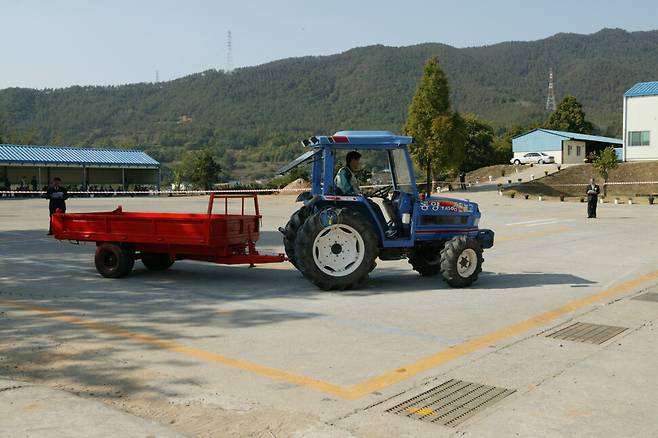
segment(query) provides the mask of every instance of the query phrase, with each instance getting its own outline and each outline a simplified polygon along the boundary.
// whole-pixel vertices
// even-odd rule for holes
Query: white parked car
[[[546,154],[542,152],[529,152],[520,157],[515,157],[510,160],[510,163],[517,165],[534,163],[539,164],[550,164],[555,162],[555,158]]]

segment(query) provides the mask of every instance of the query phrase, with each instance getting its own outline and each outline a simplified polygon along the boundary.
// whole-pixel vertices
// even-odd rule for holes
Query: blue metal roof
[[[574,140],[588,141],[595,142],[616,144],[623,145],[623,140],[609,137],[600,136],[584,134],[569,132],[552,130],[544,129],[540,129],[543,131],[558,135]]]
[[[160,163],[142,151],[64,147],[0,144],[0,163],[7,164],[38,164],[68,166],[139,167],[159,167]]]
[[[576,133],[572,132],[561,131],[545,129],[541,128],[538,128],[533,130],[515,137],[512,139],[516,139],[533,133],[538,131],[547,133],[559,136],[567,139],[576,140],[595,142],[604,143],[623,145],[623,140],[609,137],[600,136]]]
[[[635,85],[627,91],[624,95],[626,97],[649,96],[658,95],[658,80],[653,82],[647,82],[639,83]]]

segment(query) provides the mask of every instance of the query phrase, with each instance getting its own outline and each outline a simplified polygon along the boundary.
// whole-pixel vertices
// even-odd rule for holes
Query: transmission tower
[[[231,73],[233,68],[232,63],[233,65],[232,52],[232,40],[231,31],[229,30],[227,34],[227,41],[226,46],[227,50],[226,55],[226,67],[225,69],[226,73]]]
[[[156,84],[159,83],[159,74],[158,70],[156,70],[155,75],[155,82]]]
[[[554,77],[552,67],[549,71],[549,80],[547,97],[546,104],[546,110],[552,112],[556,110],[556,102],[554,86]]]

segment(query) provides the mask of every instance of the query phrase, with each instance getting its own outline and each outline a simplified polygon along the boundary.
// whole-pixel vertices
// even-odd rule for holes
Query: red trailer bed
[[[261,218],[256,194],[215,196],[211,194],[206,214],[124,212],[121,206],[110,212],[76,213],[56,213],[52,216],[54,237],[61,240],[80,241],[94,241],[97,245],[95,260],[96,266],[101,275],[112,278],[125,276],[133,269],[135,259],[141,259],[146,267],[153,270],[163,270],[169,268],[175,260],[190,259],[225,264],[248,264],[281,262],[285,260],[284,254],[262,255],[256,250],[255,243],[259,239]],[[224,214],[212,214],[215,199],[223,199]],[[245,200],[253,200],[253,214],[245,214]],[[239,210],[239,214],[229,212],[234,209]]]

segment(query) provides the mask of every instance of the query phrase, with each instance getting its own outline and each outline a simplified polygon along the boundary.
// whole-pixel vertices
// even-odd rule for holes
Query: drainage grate
[[[631,298],[634,300],[649,301],[654,302],[658,302],[658,293],[652,292],[648,292],[650,293],[645,293],[641,295]]]
[[[578,322],[547,335],[549,337],[565,340],[582,342],[596,344],[601,344],[610,339],[627,330],[627,328]]]
[[[387,412],[418,419],[422,421],[436,423],[454,427],[482,410],[515,392],[511,390],[453,379],[386,410]]]

